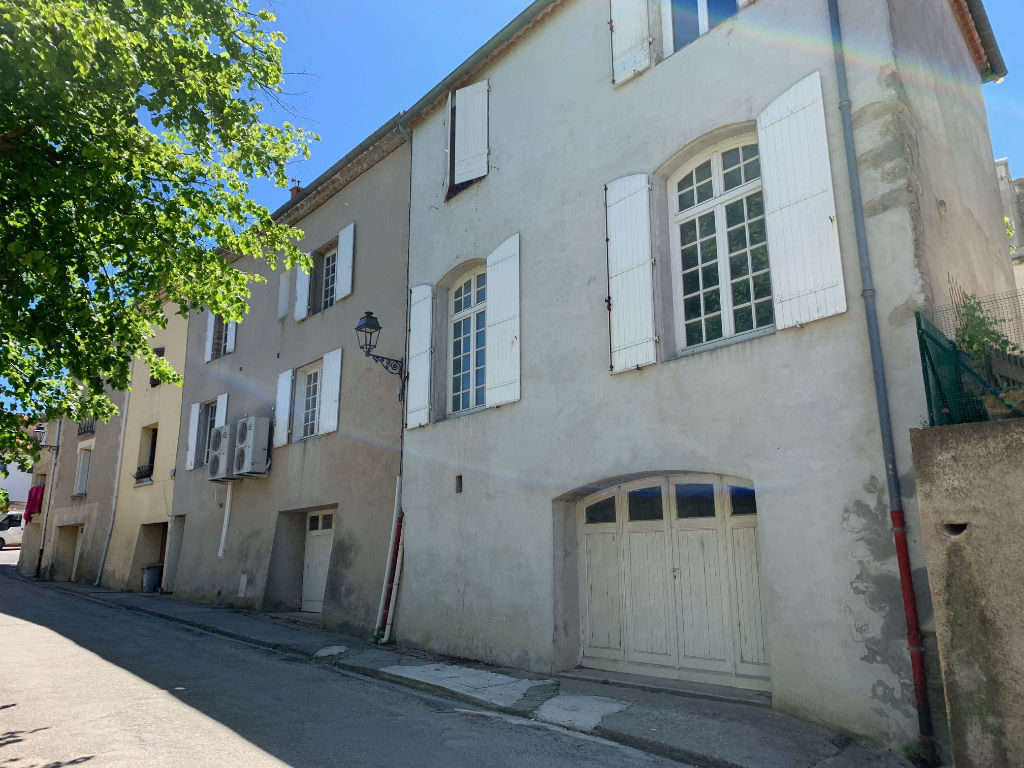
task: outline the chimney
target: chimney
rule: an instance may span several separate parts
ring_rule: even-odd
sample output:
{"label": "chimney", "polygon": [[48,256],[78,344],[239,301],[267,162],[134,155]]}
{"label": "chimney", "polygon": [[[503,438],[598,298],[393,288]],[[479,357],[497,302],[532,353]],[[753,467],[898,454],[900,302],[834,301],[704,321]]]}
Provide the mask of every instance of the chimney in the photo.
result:
{"label": "chimney", "polygon": [[296,180],[295,185],[290,188],[290,199],[295,199],[303,190],[303,189]]}

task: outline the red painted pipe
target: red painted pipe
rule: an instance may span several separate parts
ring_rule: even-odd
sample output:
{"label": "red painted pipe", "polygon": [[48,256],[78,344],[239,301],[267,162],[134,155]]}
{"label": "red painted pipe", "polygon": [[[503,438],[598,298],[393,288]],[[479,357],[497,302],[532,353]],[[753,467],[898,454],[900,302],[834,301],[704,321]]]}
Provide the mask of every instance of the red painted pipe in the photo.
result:
{"label": "red painted pipe", "polygon": [[913,676],[916,705],[918,716],[922,755],[926,765],[935,765],[935,749],[930,709],[928,699],[923,643],[918,616],[909,556],[904,512],[900,508],[890,511],[896,550],[908,633],[907,637]]}
{"label": "red painted pipe", "polygon": [[400,515],[396,521],[393,546],[390,558],[387,582],[387,595],[380,625],[377,629],[378,635],[381,636],[387,626],[394,589],[398,553],[402,536],[402,531],[404,520],[404,515]]}

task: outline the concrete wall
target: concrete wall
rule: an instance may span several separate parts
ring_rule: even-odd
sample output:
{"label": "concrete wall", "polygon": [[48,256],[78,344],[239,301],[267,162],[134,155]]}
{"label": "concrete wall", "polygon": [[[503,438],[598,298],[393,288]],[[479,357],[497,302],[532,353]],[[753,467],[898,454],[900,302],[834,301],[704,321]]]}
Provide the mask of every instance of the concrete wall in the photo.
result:
{"label": "concrete wall", "polygon": [[[953,276],[967,292],[982,296],[1014,289],[1008,258],[1000,194],[995,174],[990,172],[992,151],[979,75],[954,18],[951,3],[926,0],[889,0],[896,65],[880,73],[898,108],[877,122],[876,130],[888,140],[879,147],[878,173],[891,179],[900,179],[899,194],[917,232],[915,256],[924,282],[927,301],[939,305],[951,303],[947,276]],[[858,116],[871,112],[857,107]]]}
{"label": "concrete wall", "polygon": [[[133,370],[132,389],[127,408],[125,438],[115,521],[102,582],[105,587],[136,590],[141,588],[139,567],[163,560],[163,552],[139,565],[132,565],[138,559],[135,554],[141,526],[168,522],[172,509],[175,464],[181,415],[181,387],[166,383],[151,386],[149,366],[137,361]],[[167,329],[156,328],[150,346],[154,348],[163,347],[165,359],[179,372],[184,372],[187,319],[175,313],[175,307],[166,304],[164,310],[168,317]],[[137,468],[148,461],[149,442],[142,443],[145,428],[158,428],[155,463],[152,478],[138,482],[134,478]]]}
{"label": "concrete wall", "polygon": [[[914,739],[915,715],[872,382],[826,7],[816,0],[763,0],[619,88],[611,86],[606,5],[570,1],[469,81],[490,80],[490,173],[446,203],[443,198],[446,116],[439,108],[414,128],[409,283],[445,286],[445,277],[520,232],[522,399],[507,406],[445,419],[443,398],[435,398],[435,423],[407,432],[403,504],[406,514],[406,561],[397,620],[398,640],[455,654],[540,670],[573,666],[580,654],[573,512],[577,489],[599,486],[609,477],[690,470],[751,478],[758,491],[761,588],[767,616],[774,706],[896,744]],[[676,359],[665,341],[660,365],[614,377],[608,374],[607,296],[603,184],[629,173],[656,172],[663,180],[697,152],[703,137],[748,129],[766,104],[814,70],[821,71],[848,311],[819,322]],[[907,431],[926,416],[911,310],[927,299],[921,252],[940,237],[905,194],[907,174],[894,174],[883,159],[894,151],[886,124],[894,114],[913,131],[919,119],[905,106],[886,4],[847,1],[840,4],[852,65],[850,76],[878,299],[908,515],[917,521]],[[976,163],[966,172],[965,188],[985,193],[963,216],[985,220],[960,239],[957,278],[981,291],[1009,274],[993,260],[995,192],[987,165]],[[972,148],[986,139],[983,112],[960,126]],[[926,621],[928,612],[919,536],[911,536]],[[658,262],[670,265],[665,222],[658,225]],[[938,175],[932,143],[918,165]],[[980,102],[977,73],[966,95]],[[455,494],[455,474],[464,475],[463,493]]]}
{"label": "concrete wall", "polygon": [[[319,508],[337,507],[334,537],[323,615],[326,624],[369,632],[376,619],[394,503],[395,480],[400,471],[402,409],[397,399],[398,377],[389,375],[359,351],[354,328],[364,311],[374,310],[384,328],[376,352],[401,358],[406,324],[406,281],[409,147],[403,144],[295,224],[306,232],[300,248],[315,250],[337,237],[340,228],[355,221],[354,294],[298,324],[293,318],[295,276],[287,318],[277,318],[280,273],[247,259],[236,262],[237,268],[267,276],[267,284],[253,286],[249,313],[238,327],[235,352],[208,363],[203,362],[206,315],[194,315],[189,325],[182,404],[182,431],[178,446],[173,514],[187,516],[174,586],[176,597],[264,609],[293,608],[278,587],[288,576],[270,571],[272,562],[297,564],[301,576],[304,536],[288,537],[280,533],[292,514]],[[217,559],[227,487],[207,481],[207,469],[185,470],[189,405],[229,393],[227,423],[232,424],[245,415],[273,416],[278,373],[313,362],[339,346],[343,351],[338,431],[273,449],[270,476],[235,483],[225,558]],[[247,584],[239,597],[243,573]]]}
{"label": "concrete wall", "polygon": [[1009,219],[1010,226],[1014,234],[1009,240],[1009,244],[1012,248],[1019,249],[1024,245],[1024,217],[1021,212],[1024,207],[1024,200],[1019,199],[1017,190],[1018,182],[1024,182],[1024,179],[1013,180],[1008,158],[1003,158],[995,161],[996,177],[1002,203],[1004,217]]}
{"label": "concrete wall", "polygon": [[[96,421],[95,432],[79,436],[77,424],[65,419],[61,431],[58,455],[50,476],[50,496],[42,560],[42,577],[57,580],[66,580],[71,577],[75,546],[68,549],[67,542],[73,528],[79,527],[83,529],[77,570],[74,575],[77,582],[88,583],[96,580],[112,513],[113,494],[125,393],[113,392],[108,394],[120,412],[107,423]],[[23,573],[34,572],[38,555],[38,536],[33,529],[36,525],[43,526],[43,515],[38,515],[27,528],[19,567]],[[92,450],[86,494],[75,494],[79,447],[91,443]],[[52,444],[57,438],[57,428],[47,428],[47,442]],[[44,513],[47,501],[44,497]]]}
{"label": "concrete wall", "polygon": [[1024,420],[1014,420],[916,430],[911,433],[928,570],[930,574],[952,742],[953,761],[958,768],[1007,768],[1024,764],[1024,650],[1019,639],[1024,635],[1024,501],[1024,476],[1020,471],[1020,457],[1024,451]]}

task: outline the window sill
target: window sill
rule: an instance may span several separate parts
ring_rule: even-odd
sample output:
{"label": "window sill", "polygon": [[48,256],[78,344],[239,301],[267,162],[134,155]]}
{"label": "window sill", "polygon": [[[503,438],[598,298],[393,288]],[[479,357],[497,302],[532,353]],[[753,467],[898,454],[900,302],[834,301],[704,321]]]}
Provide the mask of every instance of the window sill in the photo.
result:
{"label": "window sill", "polygon": [[82,499],[86,498],[87,494],[85,491],[80,493],[74,493],[69,497],[73,500]]}
{"label": "window sill", "polygon": [[154,481],[150,478],[135,482],[133,487],[140,487],[152,485]]}
{"label": "window sill", "polygon": [[685,348],[676,352],[673,357],[666,357],[665,362],[688,357],[752,340],[775,334],[776,330],[774,325],[768,327],[736,335],[693,347]]}

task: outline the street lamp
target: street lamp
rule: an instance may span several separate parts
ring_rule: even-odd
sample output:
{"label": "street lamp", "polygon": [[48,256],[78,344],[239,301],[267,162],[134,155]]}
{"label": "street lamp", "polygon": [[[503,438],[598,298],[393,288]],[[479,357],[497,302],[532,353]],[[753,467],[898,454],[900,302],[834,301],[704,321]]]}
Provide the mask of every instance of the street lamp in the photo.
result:
{"label": "street lamp", "polygon": [[382,328],[378,320],[371,311],[367,311],[357,324],[355,328],[359,342],[359,348],[364,351],[365,356],[369,357],[380,364],[389,373],[402,376],[404,371],[404,359],[395,359],[373,354],[378,336]]}

